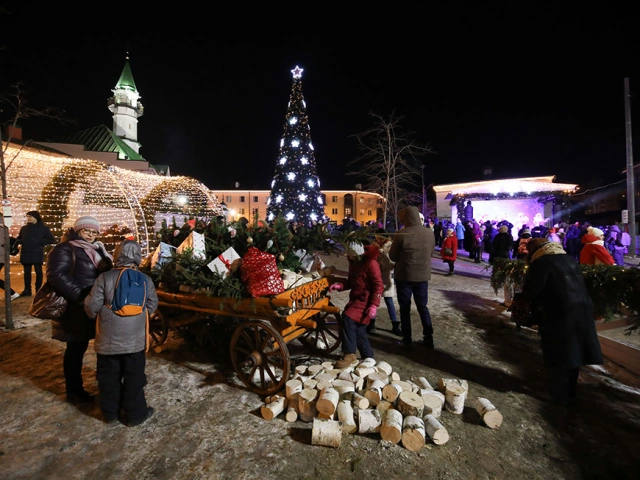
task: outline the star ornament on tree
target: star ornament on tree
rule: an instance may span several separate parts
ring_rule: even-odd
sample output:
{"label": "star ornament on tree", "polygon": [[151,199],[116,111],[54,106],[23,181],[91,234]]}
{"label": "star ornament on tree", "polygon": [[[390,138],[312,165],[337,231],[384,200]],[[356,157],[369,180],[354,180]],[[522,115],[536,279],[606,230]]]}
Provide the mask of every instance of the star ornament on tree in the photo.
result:
{"label": "star ornament on tree", "polygon": [[303,71],[303,69],[302,69],[297,66],[296,66],[294,70],[291,70],[292,74],[293,72],[293,77],[294,79],[298,79],[301,78],[301,75]]}

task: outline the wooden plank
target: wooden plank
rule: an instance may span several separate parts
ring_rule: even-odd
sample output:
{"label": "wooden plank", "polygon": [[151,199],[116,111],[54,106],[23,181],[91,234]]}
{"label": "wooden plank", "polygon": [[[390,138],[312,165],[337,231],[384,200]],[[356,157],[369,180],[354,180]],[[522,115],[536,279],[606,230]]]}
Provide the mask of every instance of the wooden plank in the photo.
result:
{"label": "wooden plank", "polygon": [[634,373],[640,376],[640,349],[635,347],[618,342],[598,334],[603,355],[610,360],[620,365]]}

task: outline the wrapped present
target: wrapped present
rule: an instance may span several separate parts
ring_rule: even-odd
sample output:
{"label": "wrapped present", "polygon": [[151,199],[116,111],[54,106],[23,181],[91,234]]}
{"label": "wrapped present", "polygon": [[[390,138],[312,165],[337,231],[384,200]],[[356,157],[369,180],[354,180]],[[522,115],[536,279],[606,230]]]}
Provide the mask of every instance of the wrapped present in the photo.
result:
{"label": "wrapped present", "polygon": [[241,259],[240,255],[237,253],[233,247],[230,247],[211,261],[207,266],[211,271],[219,274],[225,277],[233,270],[234,270],[236,265],[234,265],[237,261]]}
{"label": "wrapped present", "polygon": [[251,297],[257,297],[282,293],[285,290],[283,281],[278,270],[275,256],[269,253],[262,251],[255,247],[250,247],[242,259],[240,270],[242,282],[245,289]]}
{"label": "wrapped present", "polygon": [[152,270],[154,268],[159,268],[172,258],[172,252],[176,247],[166,243],[161,242],[156,249],[152,255],[150,265]]}
{"label": "wrapped present", "polygon": [[300,260],[303,271],[308,273],[323,269],[325,265],[320,258],[317,253],[308,253],[303,249],[294,251],[294,253]]}
{"label": "wrapped present", "polygon": [[192,256],[197,259],[203,260],[207,258],[206,257],[205,238],[203,234],[193,231],[189,235],[180,245],[177,249],[177,253],[180,254],[188,248],[192,249]]}

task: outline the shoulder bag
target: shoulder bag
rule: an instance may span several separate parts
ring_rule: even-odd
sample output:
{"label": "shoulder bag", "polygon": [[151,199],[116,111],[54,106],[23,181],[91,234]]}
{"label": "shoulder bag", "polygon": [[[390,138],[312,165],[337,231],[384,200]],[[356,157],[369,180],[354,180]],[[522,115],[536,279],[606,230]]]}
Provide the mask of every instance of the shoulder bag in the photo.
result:
{"label": "shoulder bag", "polygon": [[[66,311],[68,306],[68,302],[66,298],[60,294],[46,281],[36,293],[28,310],[28,314],[36,318],[52,320],[58,319],[62,317]],[[73,272],[75,265],[75,252],[72,246],[72,260],[71,272]]]}

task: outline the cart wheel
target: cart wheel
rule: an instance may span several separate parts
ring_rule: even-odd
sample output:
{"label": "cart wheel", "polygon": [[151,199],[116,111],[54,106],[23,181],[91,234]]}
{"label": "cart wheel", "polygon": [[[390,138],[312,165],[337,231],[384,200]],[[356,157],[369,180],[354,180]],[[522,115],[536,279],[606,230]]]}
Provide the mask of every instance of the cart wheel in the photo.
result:
{"label": "cart wheel", "polygon": [[164,318],[160,311],[156,310],[149,320],[150,347],[156,347],[163,344],[166,340],[168,335],[168,327]]}
{"label": "cart wheel", "polygon": [[261,395],[269,395],[282,390],[290,375],[290,356],[287,346],[279,332],[268,322],[257,320],[250,320],[239,325],[232,336],[230,350],[232,362],[236,373],[242,382],[254,392]]}
{"label": "cart wheel", "polygon": [[[310,318],[317,323],[317,327],[313,330],[309,330],[300,337],[300,342],[313,352],[322,355],[328,354],[336,350],[340,345],[342,341],[342,333],[343,323],[341,314],[337,313],[321,312]],[[330,301],[329,305],[334,306]]]}

